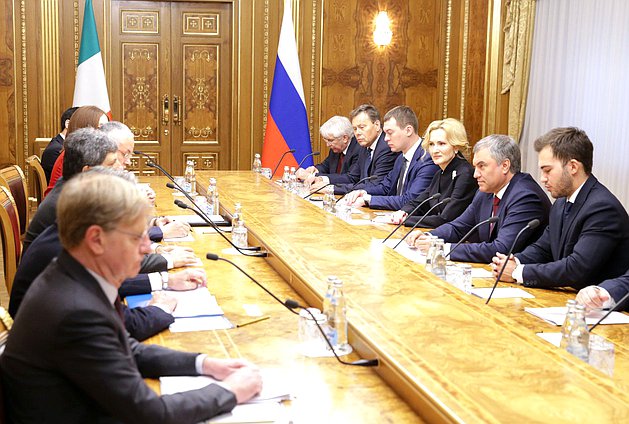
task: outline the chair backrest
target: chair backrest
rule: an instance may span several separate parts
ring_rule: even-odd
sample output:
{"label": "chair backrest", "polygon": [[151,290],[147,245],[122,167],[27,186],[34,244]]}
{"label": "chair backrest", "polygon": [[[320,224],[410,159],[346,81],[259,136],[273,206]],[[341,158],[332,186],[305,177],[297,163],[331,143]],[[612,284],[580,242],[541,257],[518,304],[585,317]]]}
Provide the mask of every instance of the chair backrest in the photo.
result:
{"label": "chair backrest", "polygon": [[[13,323],[12,318],[4,308],[0,306],[0,354],[4,351],[4,347],[7,341],[8,335]],[[4,403],[4,399],[1,382],[0,385],[0,423],[5,423],[6,421]]]}
{"label": "chair backrest", "polygon": [[20,231],[20,235],[24,234],[28,225],[29,220],[28,195],[28,190],[24,174],[18,165],[8,165],[0,168],[0,185],[2,185],[9,189],[17,207],[18,220]]}
{"label": "chair backrest", "polygon": [[2,241],[2,245],[4,268],[4,276],[8,294],[10,294],[19,259],[21,254],[21,243],[17,210],[15,203],[11,194],[4,186],[0,186],[0,234]]}
{"label": "chair backrest", "polygon": [[44,197],[44,192],[47,187],[47,182],[45,173],[41,164],[40,158],[36,155],[32,155],[26,159],[26,162],[30,168],[30,171],[28,176],[29,184],[29,188],[33,190],[32,194],[33,193],[36,197],[36,204],[40,205]]}

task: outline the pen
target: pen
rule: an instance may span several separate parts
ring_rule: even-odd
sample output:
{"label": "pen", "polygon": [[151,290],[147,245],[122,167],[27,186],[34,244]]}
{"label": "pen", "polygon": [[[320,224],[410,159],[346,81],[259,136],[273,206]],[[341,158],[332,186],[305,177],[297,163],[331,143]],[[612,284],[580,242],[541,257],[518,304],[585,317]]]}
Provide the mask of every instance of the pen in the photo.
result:
{"label": "pen", "polygon": [[237,324],[236,327],[238,328],[242,327],[259,322],[266,320],[270,318],[269,316],[265,316],[258,318],[241,324]]}

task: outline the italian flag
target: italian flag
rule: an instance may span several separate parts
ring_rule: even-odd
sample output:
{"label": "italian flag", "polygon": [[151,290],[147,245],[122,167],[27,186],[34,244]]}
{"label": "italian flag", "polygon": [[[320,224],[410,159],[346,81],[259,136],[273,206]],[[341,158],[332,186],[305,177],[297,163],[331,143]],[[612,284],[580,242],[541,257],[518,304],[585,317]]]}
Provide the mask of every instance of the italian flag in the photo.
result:
{"label": "italian flag", "polygon": [[102,110],[111,118],[111,109],[109,101],[103,64],[92,3],[92,0],[86,0],[80,47],[73,102],[73,106],[77,107],[91,105],[99,107]]}

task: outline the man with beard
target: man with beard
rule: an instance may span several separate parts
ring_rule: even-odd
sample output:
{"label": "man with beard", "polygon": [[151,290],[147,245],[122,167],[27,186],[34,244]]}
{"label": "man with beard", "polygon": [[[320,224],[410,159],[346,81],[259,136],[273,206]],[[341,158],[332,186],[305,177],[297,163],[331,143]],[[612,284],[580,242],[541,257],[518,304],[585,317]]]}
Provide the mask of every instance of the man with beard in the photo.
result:
{"label": "man with beard", "polygon": [[[535,141],[535,150],[539,153],[538,161],[541,172],[541,182],[556,200],[551,209],[549,223],[541,237],[534,243],[521,252],[509,258],[502,279],[507,282],[516,281],[524,286],[544,288],[568,286],[578,289],[622,275],[629,266],[629,257],[626,253],[629,246],[629,218],[623,206],[613,194],[591,174],[593,158],[593,146],[585,132],[577,128],[570,127],[553,129]],[[498,252],[493,259],[494,273],[498,274],[507,256]]]}

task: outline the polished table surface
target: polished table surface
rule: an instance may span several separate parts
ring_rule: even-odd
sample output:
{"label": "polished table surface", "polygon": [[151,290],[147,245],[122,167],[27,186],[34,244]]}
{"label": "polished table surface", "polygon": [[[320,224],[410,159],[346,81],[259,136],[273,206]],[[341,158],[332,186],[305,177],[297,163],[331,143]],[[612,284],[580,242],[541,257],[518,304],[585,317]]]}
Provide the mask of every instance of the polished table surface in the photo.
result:
{"label": "polished table surface", "polygon": [[[419,422],[412,409],[428,422],[629,422],[629,394],[625,377],[629,375],[628,326],[600,326],[595,331],[616,343],[615,371],[612,379],[536,336],[536,332],[557,332],[561,330],[524,312],[524,307],[562,306],[575,292],[527,289],[535,299],[495,299],[487,306],[484,300],[465,294],[379,242],[392,228],[387,225],[350,225],[257,174],[244,171],[199,172],[196,179],[202,188],[211,176],[217,177],[222,206],[229,214],[237,201],[242,204],[251,244],[261,244],[271,253],[267,259],[229,256],[265,283],[282,298],[290,297],[320,308],[328,274],[343,279],[350,326],[350,342],[363,358],[379,357],[381,365],[373,370],[341,366],[332,359],[306,359],[297,353],[297,319],[226,263],[207,264],[209,287],[232,321],[245,320],[242,304],[257,303],[272,319],[236,330],[179,334],[165,332],[155,338],[158,343],[190,350],[202,350],[219,356],[246,357],[265,367],[283,367],[295,377],[297,398],[292,404],[294,422]],[[218,253],[228,245],[216,235],[200,235],[192,245],[202,258],[208,250]],[[177,214],[163,178],[147,179],[158,193],[159,211]],[[475,286],[490,286],[493,281],[477,279]]]}

